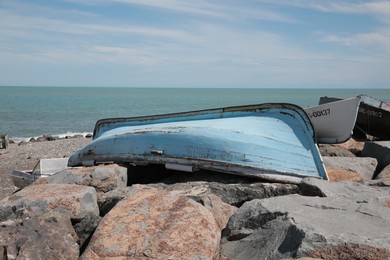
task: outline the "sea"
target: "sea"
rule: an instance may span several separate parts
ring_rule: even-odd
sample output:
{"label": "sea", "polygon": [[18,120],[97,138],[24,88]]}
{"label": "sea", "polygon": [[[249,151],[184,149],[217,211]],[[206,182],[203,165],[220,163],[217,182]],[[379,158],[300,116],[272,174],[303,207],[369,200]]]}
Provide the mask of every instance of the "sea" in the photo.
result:
{"label": "sea", "polygon": [[224,89],[220,88],[130,88],[108,87],[14,87],[0,86],[0,134],[6,134],[16,142],[44,135],[63,137],[81,134],[84,135],[92,133],[97,120],[105,118],[129,117],[150,115],[225,107],[230,106],[280,102],[296,104],[302,108],[318,104],[320,96],[325,96],[343,98],[353,97],[361,94],[365,94],[383,101],[390,101],[390,89],[307,89],[289,88],[281,89],[259,88],[255,89],[235,88]]}

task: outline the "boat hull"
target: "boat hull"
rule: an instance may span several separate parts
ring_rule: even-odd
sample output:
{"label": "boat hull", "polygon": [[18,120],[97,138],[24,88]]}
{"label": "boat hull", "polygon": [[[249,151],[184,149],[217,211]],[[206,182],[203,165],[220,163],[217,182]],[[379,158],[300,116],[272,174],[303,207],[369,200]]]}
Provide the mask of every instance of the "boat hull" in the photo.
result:
{"label": "boat hull", "polygon": [[310,107],[304,109],[312,121],[316,134],[318,143],[327,144],[331,144],[342,143],[348,140],[351,136],[355,125],[359,107],[360,97],[353,98],[345,99]]}
{"label": "boat hull", "polygon": [[303,110],[296,106],[287,104],[264,104],[262,105],[236,107],[148,117],[103,120],[98,122],[95,128],[93,142],[71,156],[68,163],[69,166],[77,166],[86,164],[107,162],[128,163],[137,165],[152,164],[163,164],[193,171],[200,169],[210,170],[234,174],[257,177],[276,181],[299,182],[301,178],[309,176],[327,179],[326,172],[316,145],[314,141],[314,132],[309,119]]}
{"label": "boat hull", "polygon": [[[359,107],[358,113],[355,126],[353,131],[353,135],[358,138],[363,134],[365,134],[376,137],[377,139],[384,140],[390,140],[390,104],[365,95],[360,95],[361,101]],[[336,100],[341,100],[337,98],[327,97],[320,97],[320,104],[322,104]]]}

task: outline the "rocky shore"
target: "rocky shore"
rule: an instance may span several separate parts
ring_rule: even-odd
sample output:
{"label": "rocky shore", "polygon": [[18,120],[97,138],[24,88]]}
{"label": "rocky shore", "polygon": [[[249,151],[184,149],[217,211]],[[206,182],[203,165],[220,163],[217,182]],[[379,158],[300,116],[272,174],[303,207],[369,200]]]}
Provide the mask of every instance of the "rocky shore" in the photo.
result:
{"label": "rocky shore", "polygon": [[359,142],[352,140],[340,145],[321,145],[320,150],[331,181],[325,181],[313,178],[306,178],[299,184],[266,183],[255,179],[210,172],[185,173],[170,171],[158,166],[151,167],[141,166],[136,167],[113,164],[89,167],[67,169],[48,178],[39,179],[29,186],[13,194],[13,189],[8,176],[13,169],[31,169],[40,158],[66,157],[89,142],[88,138],[79,137],[58,140],[12,144],[6,149],[0,150],[1,187],[0,216],[0,255],[5,259],[297,259],[390,259],[390,142]]}
{"label": "rocky shore", "polygon": [[32,170],[39,161],[40,159],[69,157],[73,153],[87,144],[92,140],[89,136],[85,138],[82,135],[78,136],[68,136],[64,138],[61,138],[45,135],[40,138],[32,139],[28,142],[14,143],[11,139],[7,149],[0,149],[0,199],[1,199],[15,191],[14,187],[11,180],[10,175],[14,169],[21,170]]}

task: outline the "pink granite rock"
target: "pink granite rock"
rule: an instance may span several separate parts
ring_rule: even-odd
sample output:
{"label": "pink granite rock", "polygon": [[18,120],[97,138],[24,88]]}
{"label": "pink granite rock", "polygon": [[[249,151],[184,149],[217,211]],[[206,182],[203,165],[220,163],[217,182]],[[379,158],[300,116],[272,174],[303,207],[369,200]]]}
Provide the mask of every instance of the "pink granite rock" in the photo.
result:
{"label": "pink granite rock", "polygon": [[336,145],[349,151],[356,155],[360,155],[364,147],[365,142],[357,141],[352,138],[349,139],[349,140],[341,144]]}
{"label": "pink granite rock", "polygon": [[363,181],[363,177],[358,173],[346,170],[340,169],[336,169],[331,167],[327,167],[327,173],[329,180],[329,181],[334,182],[346,181],[357,182],[361,182]]}
{"label": "pink granite rock", "polygon": [[104,218],[96,230],[81,259],[106,259],[110,258],[121,259],[138,259],[142,258],[159,259],[213,259],[218,253],[220,238],[220,229],[210,211],[200,204],[190,199],[185,196],[163,190],[141,185],[135,185],[136,190],[118,203]]}
{"label": "pink granite rock", "polygon": [[201,198],[201,202],[213,215],[221,231],[225,228],[227,224],[230,217],[236,212],[238,208],[225,203],[221,200],[221,198],[213,194],[208,194],[210,195],[203,195]]}

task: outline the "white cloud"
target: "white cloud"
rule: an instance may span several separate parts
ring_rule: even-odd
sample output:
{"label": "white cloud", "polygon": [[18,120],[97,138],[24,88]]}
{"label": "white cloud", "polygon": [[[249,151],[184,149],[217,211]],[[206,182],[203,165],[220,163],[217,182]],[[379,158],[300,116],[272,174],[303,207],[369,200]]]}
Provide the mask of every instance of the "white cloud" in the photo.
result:
{"label": "white cloud", "polygon": [[264,20],[285,23],[297,23],[298,21],[292,17],[279,12],[273,11],[262,6],[258,6],[257,8],[253,8],[252,3],[228,1],[192,0],[188,0],[184,1],[180,0],[145,0],[141,1],[135,0],[110,0],[106,1],[96,0],[69,0],[67,1],[88,5],[103,5],[109,3],[117,3],[127,5],[135,5],[153,9],[158,9],[170,12],[195,15],[206,17],[232,21],[233,20],[242,20],[243,18],[247,19]]}
{"label": "white cloud", "polygon": [[323,40],[328,42],[339,43],[347,46],[363,48],[376,48],[384,51],[390,53],[390,31],[388,32],[376,32],[360,34],[357,34],[350,36],[329,35],[324,37]]}
{"label": "white cloud", "polygon": [[[87,1],[79,0],[68,1],[76,4],[73,10],[63,10],[52,8],[29,4],[15,8],[0,10],[0,59],[1,75],[7,76],[8,64],[30,66],[34,70],[43,64],[45,68],[74,68],[80,72],[93,66],[95,72],[107,69],[119,76],[120,72],[131,71],[141,78],[149,76],[151,70],[156,77],[167,79],[179,77],[182,82],[201,82],[203,78],[211,82],[231,84],[235,82],[274,84],[296,84],[320,81],[324,84],[335,82],[366,82],[374,78],[386,81],[388,73],[383,74],[383,67],[389,68],[390,62],[382,56],[390,53],[390,30],[377,27],[367,32],[338,34],[322,32],[314,36],[322,39],[323,46],[311,48],[306,37],[313,36],[308,30],[299,39],[289,30],[299,27],[298,18],[305,22],[304,17],[293,17],[294,12],[286,14],[279,11],[288,7],[271,9],[274,3],[293,5],[300,8],[309,8],[324,12],[366,14],[384,17],[388,6],[385,2],[367,2],[365,7],[345,1],[271,1],[264,7],[250,7],[248,3],[207,1],[146,0],[142,1],[128,0]],[[146,20],[125,20],[98,12],[92,13],[77,10],[76,7],[85,8],[84,4],[96,4],[91,10],[100,8],[113,3],[118,4],[125,9],[135,5],[142,6],[149,15],[149,11],[163,13],[169,19],[174,20],[178,17],[177,23],[156,24]],[[270,30],[268,24],[285,28],[288,32],[284,34],[282,30]],[[349,47],[330,48],[326,47],[336,44]],[[34,12],[28,13],[26,6],[33,6]],[[124,81],[128,76],[124,73],[118,80]],[[77,19],[77,12],[84,15]],[[355,53],[354,49],[366,49]]]}
{"label": "white cloud", "polygon": [[92,54],[98,59],[106,62],[131,64],[138,65],[147,66],[152,65],[156,65],[157,60],[149,53],[141,49],[133,48],[114,47],[110,46],[94,46],[88,51]]}
{"label": "white cloud", "polygon": [[323,32],[313,34],[319,36],[321,41],[338,44],[361,50],[365,49],[368,50],[390,53],[390,30],[388,29],[390,24],[390,1],[369,1],[333,0],[326,1],[318,0],[313,0],[309,1],[305,0],[261,0],[259,1],[286,6],[293,6],[297,8],[314,10],[327,13],[345,14],[347,19],[354,15],[363,15],[375,18],[378,24],[365,27],[366,32],[352,33],[346,32],[342,34],[328,33]]}
{"label": "white cloud", "polygon": [[352,0],[330,0],[326,1],[320,0],[257,0],[260,2],[280,5],[289,6],[293,6],[301,8],[310,9],[315,9],[320,11],[329,12],[354,13],[386,13],[390,12],[390,4],[388,1],[378,0],[364,0],[360,1]]}

